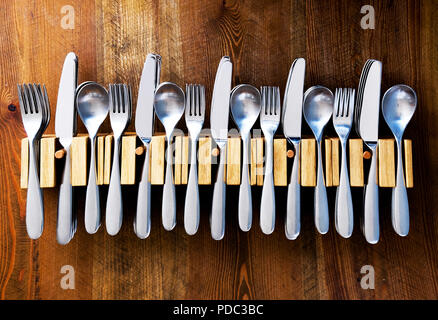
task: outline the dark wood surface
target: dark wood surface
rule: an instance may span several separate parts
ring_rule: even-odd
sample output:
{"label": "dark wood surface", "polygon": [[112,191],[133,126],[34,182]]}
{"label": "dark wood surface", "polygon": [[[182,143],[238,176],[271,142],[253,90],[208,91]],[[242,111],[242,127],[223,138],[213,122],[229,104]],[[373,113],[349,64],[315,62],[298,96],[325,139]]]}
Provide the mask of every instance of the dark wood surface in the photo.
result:
{"label": "dark wood surface", "polygon": [[[361,1],[297,1],[75,1],[75,27],[72,31],[61,28],[61,7],[73,2],[64,0],[20,1],[0,0],[0,7],[0,212],[0,297],[4,299],[375,299],[436,299],[438,295],[438,196],[438,138],[438,110],[436,106],[438,99],[438,2],[433,0]],[[411,229],[408,237],[402,239],[392,230],[390,216],[390,190],[381,190],[381,241],[376,245],[367,245],[360,231],[359,223],[362,189],[354,189],[356,216],[354,234],[349,240],[342,239],[333,229],[333,212],[328,235],[318,235],[313,223],[313,190],[306,187],[302,192],[302,233],[296,241],[287,241],[284,235],[285,188],[277,188],[278,217],[275,232],[269,236],[263,235],[258,226],[260,188],[253,188],[254,208],[254,226],[248,234],[239,230],[237,220],[238,188],[229,187],[227,197],[227,226],[224,240],[217,242],[210,238],[208,218],[211,202],[211,187],[201,187],[201,226],[196,236],[186,236],[183,226],[183,201],[186,188],[178,187],[177,228],[169,233],[161,225],[161,187],[153,187],[152,232],[147,240],[138,240],[133,232],[132,225],[137,188],[124,187],[125,211],[124,223],[120,234],[114,237],[108,236],[102,226],[96,235],[86,234],[83,223],[84,189],[77,189],[78,233],[67,247],[58,245],[55,238],[57,189],[45,190],[45,230],[40,240],[31,241],[25,231],[25,208],[26,192],[19,188],[20,141],[25,135],[18,106],[16,83],[39,82],[47,85],[54,120],[59,78],[64,58],[70,50],[79,56],[79,81],[94,80],[104,84],[122,82],[132,84],[135,102],[144,59],[149,51],[162,54],[162,81],[202,83],[206,85],[208,108],[217,65],[222,55],[230,55],[234,64],[233,84],[250,83],[254,85],[279,85],[283,94],[290,65],[295,57],[307,58],[306,87],[319,83],[333,89],[337,87],[357,87],[362,66],[369,57],[383,61],[383,91],[393,84],[404,83],[413,87],[418,93],[418,108],[405,136],[414,140],[414,171],[415,187],[409,191],[411,214]],[[360,28],[361,5],[371,4],[375,8],[376,22],[374,31]],[[76,278],[74,290],[63,290],[60,285],[62,265],[74,266]],[[375,270],[375,290],[363,290],[360,285],[362,265],[372,265]],[[331,208],[334,203],[334,188],[329,193]],[[54,133],[54,121],[50,122],[47,133]],[[111,131],[107,120],[101,131]],[[382,121],[382,133],[388,134],[387,130]],[[107,199],[104,188],[101,197]]]}

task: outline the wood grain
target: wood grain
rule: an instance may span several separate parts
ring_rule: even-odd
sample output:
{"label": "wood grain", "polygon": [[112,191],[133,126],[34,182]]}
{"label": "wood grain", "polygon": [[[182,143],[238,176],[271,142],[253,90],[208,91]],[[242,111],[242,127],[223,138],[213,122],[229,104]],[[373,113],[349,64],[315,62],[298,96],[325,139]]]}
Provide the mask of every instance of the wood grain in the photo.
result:
{"label": "wood grain", "polygon": [[[435,213],[438,203],[438,153],[438,114],[436,110],[438,74],[437,0],[368,1],[328,0],[299,0],[151,1],[68,0],[4,1],[0,1],[0,77],[2,81],[0,92],[0,151],[0,182],[3,191],[0,196],[0,298],[7,299],[438,299],[438,219]],[[332,226],[324,237],[316,232],[313,221],[313,191],[302,187],[302,232],[296,241],[287,241],[284,235],[285,188],[280,188],[276,195],[278,217],[275,231],[268,238],[258,228],[258,190],[253,194],[254,226],[248,233],[240,232],[237,221],[238,191],[229,186],[227,196],[227,224],[225,238],[220,242],[211,240],[208,219],[211,206],[211,187],[201,187],[201,224],[196,236],[186,236],[183,226],[183,203],[185,192],[177,190],[177,227],[170,233],[161,228],[161,186],[152,186],[152,229],[149,239],[140,240],[131,232],[137,193],[135,186],[124,186],[124,221],[121,232],[115,237],[108,236],[103,227],[94,235],[87,234],[83,228],[84,188],[75,188],[78,211],[78,231],[70,244],[62,247],[55,242],[58,189],[44,189],[45,207],[45,228],[42,238],[33,242],[27,237],[25,225],[26,190],[20,190],[20,142],[26,135],[22,125],[15,88],[17,83],[30,82],[46,83],[53,117],[46,132],[53,135],[58,85],[65,54],[75,51],[79,58],[79,81],[94,80],[103,84],[125,82],[132,86],[134,107],[144,60],[148,52],[160,53],[163,58],[161,81],[172,81],[183,87],[185,83],[200,83],[206,86],[206,117],[204,126],[208,128],[211,94],[218,62],[222,55],[229,55],[233,62],[233,84],[279,85],[283,94],[290,65],[297,56],[307,59],[305,87],[321,84],[333,90],[337,87],[357,87],[362,67],[368,57],[383,61],[382,92],[396,83],[406,83],[417,91],[419,107],[405,134],[414,144],[415,188],[408,191],[411,216],[411,228],[408,237],[398,237],[392,230],[390,214],[390,189],[380,189],[381,241],[376,245],[368,245],[361,234],[359,224],[362,190],[353,191],[356,218],[353,236],[347,240],[339,237]],[[360,8],[366,4],[373,5],[376,15],[376,29],[362,29]],[[373,265],[376,277],[374,290],[362,290],[360,268],[365,265]],[[62,265],[75,267],[75,290],[63,290],[60,286]],[[75,29],[63,29],[61,7],[72,4],[75,11]],[[382,121],[380,138],[392,137]],[[303,120],[303,137],[309,137],[311,133]],[[108,119],[101,128],[101,132],[111,132]],[[158,119],[155,123],[155,132],[164,132]],[[78,132],[86,133],[83,123],[78,121]],[[201,170],[208,181],[211,172]],[[101,190],[102,201],[106,198],[106,190]],[[135,131],[133,120],[127,130]],[[161,172],[150,171],[152,175],[162,176]],[[186,130],[182,120],[178,129]]]}

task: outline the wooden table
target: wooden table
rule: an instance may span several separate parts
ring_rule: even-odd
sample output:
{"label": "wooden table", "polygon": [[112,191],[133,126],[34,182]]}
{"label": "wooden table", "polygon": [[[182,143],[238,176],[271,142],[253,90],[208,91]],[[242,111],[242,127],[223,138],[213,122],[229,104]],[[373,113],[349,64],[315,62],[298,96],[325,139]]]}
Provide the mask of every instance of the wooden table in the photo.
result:
{"label": "wooden table", "polygon": [[[74,2],[66,0],[10,1],[2,0],[0,7],[0,77],[2,81],[0,93],[0,297],[6,299],[431,299],[438,298],[438,196],[438,138],[438,113],[436,107],[438,99],[438,2],[433,0],[363,1],[222,1],[75,1],[73,30],[62,28],[72,23],[64,18],[69,12],[61,9]],[[278,217],[275,231],[270,237],[261,233],[258,223],[260,188],[253,188],[255,218],[251,231],[246,233],[239,231],[237,218],[238,187],[228,188],[227,226],[224,241],[211,240],[208,220],[212,190],[210,186],[201,188],[201,226],[196,236],[186,236],[183,226],[183,205],[185,187],[177,187],[178,206],[176,230],[167,233],[161,225],[161,187],[153,187],[152,232],[147,240],[136,239],[132,226],[137,188],[124,187],[125,215],[122,230],[116,237],[108,236],[102,226],[95,236],[85,233],[83,216],[85,189],[77,189],[78,233],[67,247],[58,245],[55,238],[57,189],[46,189],[44,193],[46,210],[44,235],[37,241],[31,241],[26,234],[25,223],[26,192],[19,187],[20,141],[25,135],[18,106],[16,83],[39,82],[47,85],[54,120],[59,78],[64,58],[70,50],[79,56],[79,81],[94,80],[104,84],[122,82],[132,84],[135,103],[144,60],[148,51],[162,54],[161,81],[172,81],[184,87],[185,82],[206,84],[208,108],[217,65],[222,55],[230,55],[234,65],[233,84],[250,83],[256,86],[279,85],[283,94],[290,65],[295,57],[307,58],[306,87],[319,83],[333,89],[337,87],[357,87],[362,67],[368,57],[383,61],[383,91],[393,84],[406,83],[418,92],[418,108],[405,136],[414,140],[414,188],[409,191],[411,214],[411,229],[408,237],[400,238],[392,229],[390,215],[390,190],[381,188],[381,241],[376,245],[366,244],[359,227],[362,189],[354,189],[356,216],[354,233],[351,239],[341,239],[332,225],[327,235],[318,234],[313,223],[313,190],[305,187],[302,192],[302,233],[296,241],[286,241],[283,228],[286,191],[283,187],[277,190]],[[375,290],[361,289],[361,267],[369,264],[375,269]],[[361,7],[368,4],[375,8],[375,29],[361,29]],[[71,265],[75,272],[75,290],[61,289],[61,267]],[[329,189],[330,206],[333,207],[335,190]],[[55,133],[53,119],[46,133]],[[382,120],[382,135],[390,136]],[[108,120],[101,131],[110,132]],[[158,122],[155,129],[163,131]],[[128,131],[135,130],[132,122]],[[85,132],[81,123],[78,131]]]}

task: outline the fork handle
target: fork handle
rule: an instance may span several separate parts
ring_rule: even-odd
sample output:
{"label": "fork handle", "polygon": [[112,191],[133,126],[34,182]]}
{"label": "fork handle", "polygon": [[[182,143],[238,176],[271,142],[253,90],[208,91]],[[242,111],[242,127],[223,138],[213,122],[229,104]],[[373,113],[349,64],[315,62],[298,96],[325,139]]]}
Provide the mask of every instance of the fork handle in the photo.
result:
{"label": "fork handle", "polygon": [[372,152],[372,157],[371,164],[369,172],[368,181],[364,189],[364,219],[362,228],[366,239],[368,243],[372,244],[376,244],[379,240],[379,197],[377,179],[377,143],[370,143],[369,146]]}
{"label": "fork handle", "polygon": [[41,235],[43,230],[44,220],[44,210],[43,197],[38,176],[37,164],[35,152],[35,140],[29,140],[29,173],[27,194],[26,211],[26,221],[27,233],[31,239],[38,239]]}
{"label": "fork handle", "polygon": [[299,174],[300,142],[297,138],[297,140],[292,140],[292,144],[294,145],[295,153],[291,175],[290,181],[288,186],[287,203],[287,211],[286,216],[285,231],[287,239],[292,240],[296,239],[300,232],[300,191],[301,189],[299,181]]}
{"label": "fork handle", "polygon": [[262,232],[266,234],[270,234],[274,231],[275,223],[275,195],[273,175],[273,144],[272,137],[265,137],[266,154],[265,163],[265,174],[261,198],[260,217],[260,225]]}
{"label": "fork handle", "polygon": [[329,228],[329,224],[328,203],[323,171],[322,158],[321,144],[321,140],[317,140],[317,154],[318,158],[317,175],[317,183],[315,188],[314,195],[315,224],[317,229],[319,233],[323,234],[327,233]]}
{"label": "fork handle", "polygon": [[405,185],[403,168],[402,153],[401,139],[396,139],[397,143],[397,166],[396,187],[392,191],[392,224],[395,231],[401,236],[407,236],[409,229],[409,206],[407,192]]}
{"label": "fork handle", "polygon": [[150,219],[151,205],[150,201],[151,195],[151,185],[149,180],[150,148],[150,142],[146,142],[148,143],[144,143],[145,147],[145,159],[143,167],[141,180],[139,184],[138,194],[137,201],[137,207],[136,216],[134,220],[134,229],[136,234],[140,239],[144,239],[148,237],[150,233],[150,227],[151,223]]}
{"label": "fork handle", "polygon": [[95,150],[95,136],[91,137],[91,150],[90,163],[89,176],[86,195],[85,212],[85,223],[86,231],[91,234],[96,233],[100,225],[100,210],[99,187],[96,181],[96,173]]}
{"label": "fork handle", "polygon": [[172,148],[172,135],[170,134],[167,140],[168,140],[166,167],[165,183],[163,188],[162,209],[162,223],[164,227],[167,231],[171,231],[175,227],[176,223],[176,205],[175,188],[173,180],[173,176],[172,159],[173,155]]}
{"label": "fork handle", "polygon": [[120,178],[119,152],[120,148],[120,137],[114,138],[114,147],[113,164],[111,174],[110,182],[108,192],[108,196],[106,206],[106,227],[108,234],[115,236],[120,230],[122,224],[123,216],[123,209],[122,194]]}
{"label": "fork handle", "polygon": [[225,227],[225,219],[226,197],[226,185],[224,181],[225,177],[224,176],[225,171],[226,153],[226,145],[220,149],[220,160],[217,175],[216,181],[214,185],[212,205],[212,209],[210,217],[211,233],[213,240],[220,240],[224,237]]}
{"label": "fork handle", "polygon": [[199,224],[200,214],[199,187],[198,189],[197,163],[197,139],[191,139],[191,153],[190,170],[186,193],[184,215],[184,223],[185,229],[187,234],[193,235],[197,232]]}
{"label": "fork handle", "polygon": [[353,207],[351,191],[347,166],[346,149],[346,140],[341,142],[341,165],[340,182],[336,192],[335,211],[335,226],[337,231],[342,237],[347,238],[351,236],[353,229]]}
{"label": "fork handle", "polygon": [[250,161],[250,141],[249,135],[243,139],[243,152],[242,175],[242,180],[240,185],[239,194],[239,208],[238,212],[239,220],[239,225],[241,230],[246,232],[251,229],[252,221],[252,199],[250,182],[249,177],[249,172],[248,168]]}
{"label": "fork handle", "polygon": [[57,240],[59,244],[64,245],[68,243],[73,236],[74,231],[73,226],[75,224],[73,220],[73,188],[71,184],[71,157],[70,146],[64,146],[66,152],[65,159],[65,163],[62,181],[59,192],[59,197],[57,217]]}

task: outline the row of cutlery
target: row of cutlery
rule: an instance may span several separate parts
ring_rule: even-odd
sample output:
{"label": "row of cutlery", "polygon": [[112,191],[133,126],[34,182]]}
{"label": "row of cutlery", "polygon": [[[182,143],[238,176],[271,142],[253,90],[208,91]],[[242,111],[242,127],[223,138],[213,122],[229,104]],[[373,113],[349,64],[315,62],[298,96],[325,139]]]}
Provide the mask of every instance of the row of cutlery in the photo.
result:
{"label": "row of cutlery", "polygon": [[[325,126],[331,119],[341,143],[341,169],[335,204],[335,228],[342,237],[349,238],[353,231],[353,208],[346,157],[346,145],[353,123],[358,134],[371,150],[372,158],[367,183],[364,188],[364,205],[361,228],[368,243],[377,243],[379,239],[379,206],[376,170],[382,64],[376,60],[368,60],[363,69],[357,92],[350,88],[340,88],[333,92],[320,85],[311,87],[304,92],[305,61],[302,57],[292,62],[281,107],[279,87],[265,86],[260,89],[248,84],[241,84],[231,89],[232,75],[232,63],[229,57],[223,57],[219,64],[213,89],[210,114],[210,134],[220,150],[216,181],[214,185],[210,221],[212,239],[219,240],[225,235],[226,189],[224,178],[230,110],[243,142],[242,170],[238,208],[238,220],[241,231],[249,231],[252,226],[252,201],[249,168],[251,162],[250,133],[258,118],[265,138],[265,167],[260,209],[260,228],[266,235],[274,232],[276,209],[273,169],[273,138],[281,122],[285,138],[293,145],[295,153],[287,194],[285,230],[287,239],[296,239],[300,232],[300,210],[299,158],[301,135],[301,124],[303,115],[317,142],[317,177],[314,195],[314,216],[316,229],[323,235],[329,230],[329,211],[323,171],[321,144]],[[88,233],[96,233],[101,224],[99,188],[96,182],[95,143],[99,128],[109,114],[114,137],[114,154],[105,213],[105,224],[108,234],[116,235],[123,224],[123,204],[120,177],[120,140],[132,116],[132,101],[130,85],[113,83],[107,88],[90,81],[77,85],[78,62],[75,53],[69,53],[65,60],[59,87],[55,124],[56,135],[66,152],[66,160],[59,192],[57,229],[57,239],[60,244],[67,244],[73,237],[77,227],[76,214],[73,209],[73,190],[70,178],[70,147],[76,132],[76,111],[87,129],[91,143],[91,152],[85,206],[85,227]],[[197,171],[197,141],[204,124],[206,106],[204,85],[187,84],[185,90],[170,82],[160,83],[161,57],[156,54],[149,54],[146,59],[140,81],[135,118],[135,127],[137,135],[144,145],[145,158],[138,190],[136,214],[134,220],[134,231],[141,240],[149,236],[150,227],[151,186],[149,176],[149,155],[155,115],[164,126],[168,143],[166,169],[162,200],[162,224],[166,230],[172,230],[176,224],[176,201],[172,165],[173,152],[171,144],[175,127],[184,113],[190,139],[190,166],[184,210],[184,228],[191,236],[198,231],[200,211]],[[35,148],[50,119],[50,109],[45,86],[35,85],[17,86],[23,123],[29,139],[29,176],[26,213],[26,225],[29,236],[33,239],[39,238],[43,230],[44,210],[36,163]],[[409,208],[403,173],[401,141],[404,130],[414,113],[417,101],[415,91],[406,85],[397,85],[390,88],[382,98],[382,113],[396,140],[398,155],[396,182],[392,197],[392,221],[394,229],[400,236],[407,236],[409,229]]]}

